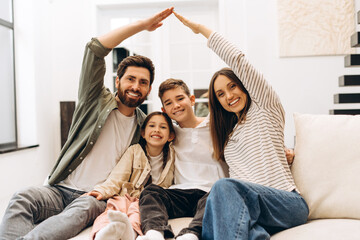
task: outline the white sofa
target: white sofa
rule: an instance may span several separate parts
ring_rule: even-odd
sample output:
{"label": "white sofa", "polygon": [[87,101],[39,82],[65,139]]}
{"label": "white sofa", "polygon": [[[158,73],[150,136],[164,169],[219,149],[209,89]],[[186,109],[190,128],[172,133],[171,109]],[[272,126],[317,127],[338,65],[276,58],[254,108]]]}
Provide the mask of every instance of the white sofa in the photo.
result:
{"label": "white sofa", "polygon": [[[307,202],[310,210],[308,221],[306,224],[280,232],[272,236],[270,240],[355,240],[360,239],[360,138],[360,116],[319,115],[301,114],[294,114],[296,133],[295,160],[292,166],[292,172],[297,186]],[[175,233],[176,233],[190,222],[191,218],[181,218],[169,220]],[[82,240],[89,239],[90,228],[87,228],[78,235],[71,239],[76,240]]]}
{"label": "white sofa", "polygon": [[360,239],[360,135],[360,116],[294,114],[296,133],[295,156],[295,160],[291,169],[295,180],[296,185],[308,204],[310,211],[307,224],[302,225],[276,234],[270,239],[275,240],[313,240],[353,240]]}

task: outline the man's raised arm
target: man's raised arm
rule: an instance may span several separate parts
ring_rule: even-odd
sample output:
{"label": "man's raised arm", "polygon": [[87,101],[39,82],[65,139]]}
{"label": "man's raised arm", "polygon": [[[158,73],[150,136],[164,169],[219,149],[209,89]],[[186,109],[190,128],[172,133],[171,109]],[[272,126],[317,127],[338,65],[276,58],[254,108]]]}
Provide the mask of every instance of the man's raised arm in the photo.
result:
{"label": "man's raised arm", "polygon": [[111,49],[115,47],[123,41],[128,38],[135,34],[144,30],[153,31],[163,25],[162,21],[172,14],[173,7],[166,9],[159,13],[153,16],[146,19],[136,21],[136,22],[123,26],[111,31],[108,33],[97,38],[104,47]]}

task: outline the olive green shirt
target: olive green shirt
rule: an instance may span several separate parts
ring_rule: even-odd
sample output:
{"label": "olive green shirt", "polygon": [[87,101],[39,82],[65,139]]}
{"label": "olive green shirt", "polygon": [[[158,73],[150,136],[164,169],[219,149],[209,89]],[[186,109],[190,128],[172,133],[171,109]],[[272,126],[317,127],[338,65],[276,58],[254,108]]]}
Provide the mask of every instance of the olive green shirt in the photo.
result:
{"label": "olive green shirt", "polygon": [[[48,183],[52,185],[56,184],[65,179],[71,172],[75,170],[91,150],[96,142],[111,111],[117,110],[118,106],[115,98],[116,94],[110,92],[110,90],[105,88],[104,84],[105,66],[105,62],[104,57],[112,50],[104,47],[95,37],[86,46],[83,61],[79,84],[78,97],[78,102],[74,112],[71,126],[69,132],[68,138],[61,151],[56,163],[49,176]],[[136,116],[137,126],[130,145],[138,143],[140,136],[140,128],[146,116],[138,107],[135,111]]]}

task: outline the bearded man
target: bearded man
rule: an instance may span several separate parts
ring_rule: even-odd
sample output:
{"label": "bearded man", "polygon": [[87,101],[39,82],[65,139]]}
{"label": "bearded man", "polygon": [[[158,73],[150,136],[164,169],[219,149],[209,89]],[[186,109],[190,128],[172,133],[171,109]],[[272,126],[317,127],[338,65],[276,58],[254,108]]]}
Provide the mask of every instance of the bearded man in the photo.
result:
{"label": "bearded man", "polygon": [[152,83],[154,79],[154,66],[150,59],[142,56],[132,56],[125,59],[119,64],[116,81],[117,93],[113,94],[104,86],[105,62],[104,58],[112,49],[129,37],[144,30],[153,31],[162,25],[162,21],[172,13],[172,7],[149,18],[138,21],[114,30],[100,37],[92,39],[86,46],[83,61],[78,94],[78,100],[68,138],[53,169],[49,176],[47,185],[38,187],[29,187],[14,194],[4,215],[0,228],[0,239],[68,239],[76,235],[83,229],[92,224],[95,218],[105,210],[106,202],[83,194],[93,189],[95,185],[104,182],[111,171],[127,148],[131,145],[137,143],[140,137],[140,127],[145,117],[144,113],[137,107],[143,102],[150,92]]}

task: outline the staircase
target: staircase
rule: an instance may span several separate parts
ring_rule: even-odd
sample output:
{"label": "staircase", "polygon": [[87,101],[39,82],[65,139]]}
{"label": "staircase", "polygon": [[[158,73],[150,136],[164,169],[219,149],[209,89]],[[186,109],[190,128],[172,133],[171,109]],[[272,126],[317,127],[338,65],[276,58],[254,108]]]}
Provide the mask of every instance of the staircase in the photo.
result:
{"label": "staircase", "polygon": [[[340,93],[334,95],[334,104],[360,104],[360,93]],[[339,77],[339,87],[355,87],[360,86],[360,75],[345,75]],[[360,54],[349,54],[344,57],[344,65],[346,68],[351,67],[360,67]],[[330,114],[335,115],[360,115],[360,109],[334,109],[329,111]],[[360,32],[355,32],[351,37],[351,47],[360,47]],[[357,23],[360,24],[360,10],[357,14]]]}

